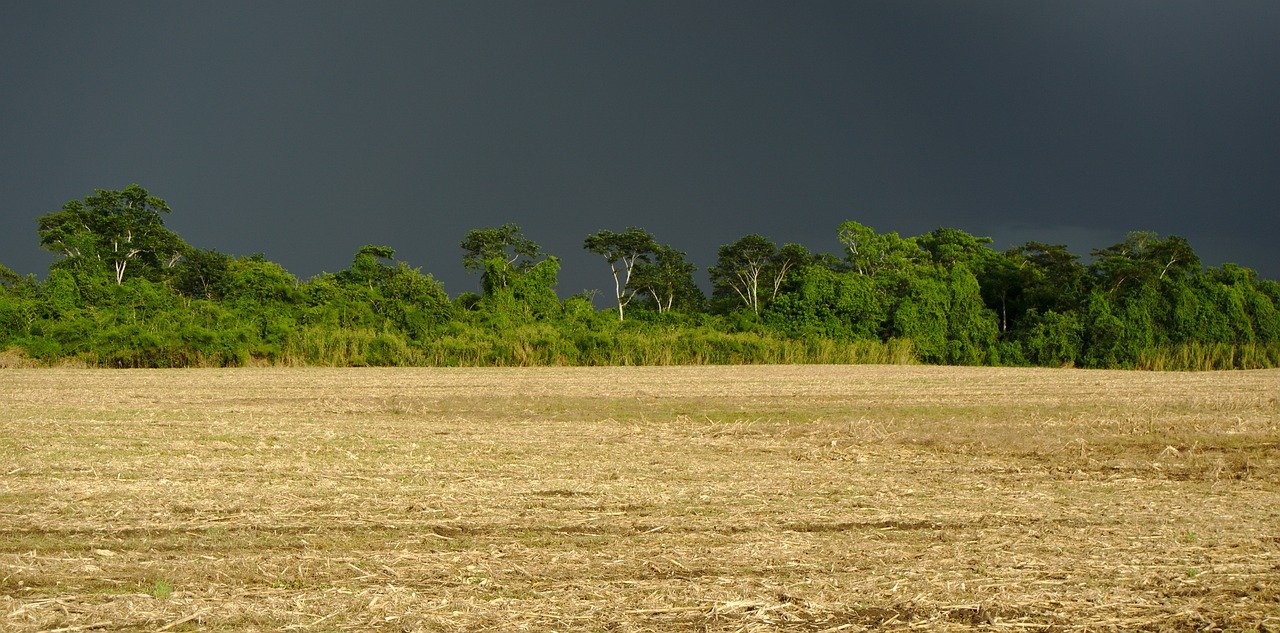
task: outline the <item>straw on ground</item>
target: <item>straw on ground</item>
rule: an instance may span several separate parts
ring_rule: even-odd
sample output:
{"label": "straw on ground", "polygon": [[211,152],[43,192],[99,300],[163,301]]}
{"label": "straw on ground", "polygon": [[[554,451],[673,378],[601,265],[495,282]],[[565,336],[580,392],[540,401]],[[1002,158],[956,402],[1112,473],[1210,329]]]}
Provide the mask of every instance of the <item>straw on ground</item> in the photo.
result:
{"label": "straw on ground", "polygon": [[1280,616],[1280,372],[1161,373],[925,367],[774,367],[518,369],[274,369],[157,371],[7,370],[0,372],[0,628],[9,631],[164,630],[472,631],[851,631],[868,629],[995,630],[1276,630]]}

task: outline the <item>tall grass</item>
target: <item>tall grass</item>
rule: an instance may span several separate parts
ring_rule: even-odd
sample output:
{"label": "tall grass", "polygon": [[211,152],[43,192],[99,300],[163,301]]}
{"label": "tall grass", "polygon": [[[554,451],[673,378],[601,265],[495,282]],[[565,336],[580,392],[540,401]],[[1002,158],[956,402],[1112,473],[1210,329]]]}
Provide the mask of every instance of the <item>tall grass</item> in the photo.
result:
{"label": "tall grass", "polygon": [[[655,366],[678,365],[793,364],[913,364],[918,362],[911,339],[841,341],[821,338],[791,339],[765,331],[729,332],[703,327],[656,328],[647,327],[617,328],[604,331],[558,327],[548,324],[527,324],[504,331],[468,325],[423,341],[409,341],[395,331],[304,326],[289,334],[277,352],[211,356],[171,354],[165,364],[210,365],[243,364],[247,358],[273,365],[300,366]],[[1135,364],[1136,369],[1160,371],[1205,371],[1280,367],[1280,346],[1188,343],[1145,350]],[[120,365],[120,358],[99,358],[95,364]],[[145,358],[128,359],[145,362]]]}
{"label": "tall grass", "polygon": [[607,333],[585,332],[561,332],[552,328],[528,327],[509,333],[486,333],[473,330],[433,340],[422,345],[424,364],[440,366],[631,366],[761,364],[907,364],[915,362],[910,340],[840,342],[823,339],[796,340],[752,332],[728,333],[704,329],[656,330],[618,330]]}
{"label": "tall grass", "polygon": [[[52,365],[71,362],[100,367],[192,367],[256,365],[305,366],[623,366],[786,364],[912,364],[919,362],[911,339],[869,340],[840,340],[816,337],[790,338],[764,327],[732,332],[716,325],[629,322],[624,324],[601,319],[582,323],[536,322],[496,327],[482,323],[449,323],[433,334],[414,340],[395,328],[345,328],[327,324],[282,324],[273,327],[177,324],[161,322],[117,324],[87,330],[85,335],[62,346],[49,338],[28,336],[0,353],[0,367]],[[1141,353],[1132,366],[1145,371],[1205,371],[1280,367],[1280,344],[1192,343],[1150,348]]]}
{"label": "tall grass", "polygon": [[410,346],[401,335],[393,331],[376,331],[368,329],[353,329],[306,326],[288,334],[278,357],[273,364],[307,366],[409,366],[425,364],[425,358],[421,351]]}
{"label": "tall grass", "polygon": [[1207,371],[1237,369],[1266,369],[1280,366],[1280,345],[1209,343],[1194,342],[1146,350],[1140,355],[1135,367],[1139,369],[1161,371]]}

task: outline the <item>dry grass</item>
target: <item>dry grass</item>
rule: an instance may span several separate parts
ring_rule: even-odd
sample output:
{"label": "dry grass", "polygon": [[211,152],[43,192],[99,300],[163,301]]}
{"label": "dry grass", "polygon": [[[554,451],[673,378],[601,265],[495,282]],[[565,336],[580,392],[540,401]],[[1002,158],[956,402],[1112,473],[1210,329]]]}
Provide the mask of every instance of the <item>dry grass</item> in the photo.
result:
{"label": "dry grass", "polygon": [[620,631],[1093,630],[1280,630],[1280,371],[1167,374],[1064,370],[866,366],[516,369],[0,370],[0,630]]}
{"label": "dry grass", "polygon": [[0,369],[27,368],[39,367],[40,363],[28,357],[24,351],[19,348],[8,348],[6,349],[0,349]]}

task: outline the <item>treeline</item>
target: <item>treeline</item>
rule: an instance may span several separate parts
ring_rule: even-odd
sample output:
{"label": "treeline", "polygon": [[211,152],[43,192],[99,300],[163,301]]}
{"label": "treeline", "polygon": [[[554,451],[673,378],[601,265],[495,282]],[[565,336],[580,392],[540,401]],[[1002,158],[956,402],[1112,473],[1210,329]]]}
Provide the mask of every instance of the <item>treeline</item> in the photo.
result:
{"label": "treeline", "polygon": [[1002,252],[990,248],[991,240],[946,227],[908,239],[849,221],[834,229],[839,256],[750,235],[719,248],[708,297],[694,281],[695,266],[684,255],[640,228],[586,235],[583,248],[601,256],[601,279],[612,280],[612,308],[598,311],[587,293],[562,299],[555,292],[560,263],[513,225],[472,230],[460,242],[463,265],[478,275],[480,292],[450,297],[432,276],[396,259],[390,246],[369,245],[357,250],[348,269],[301,280],[262,255],[239,257],[193,247],[163,225],[168,205],[135,184],[118,191],[100,190],[38,219],[40,245],[60,255],[43,282],[0,266],[0,364],[82,364],[111,367],[237,366],[255,364],[351,366],[370,365],[587,365],[785,363],[934,363],[1162,369],[1262,368],[1280,366],[1280,285],[1234,264],[1205,269],[1186,239],[1135,231],[1122,243],[1095,251],[1088,265],[1062,246],[1033,242]]}

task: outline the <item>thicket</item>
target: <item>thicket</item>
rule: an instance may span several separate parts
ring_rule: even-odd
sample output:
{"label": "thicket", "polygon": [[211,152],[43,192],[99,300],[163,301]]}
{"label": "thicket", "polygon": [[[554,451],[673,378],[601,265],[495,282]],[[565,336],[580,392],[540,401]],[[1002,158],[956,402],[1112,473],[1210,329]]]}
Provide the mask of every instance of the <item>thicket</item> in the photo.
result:
{"label": "thicket", "polygon": [[1087,265],[1063,246],[1033,242],[1002,252],[990,248],[991,240],[946,227],[908,239],[848,221],[834,231],[841,254],[815,254],[798,244],[779,245],[755,234],[721,247],[709,274],[713,292],[705,296],[685,255],[638,228],[587,235],[583,247],[604,257],[613,274],[615,306],[599,310],[585,294],[561,299],[555,292],[560,263],[510,225],[471,230],[460,243],[464,265],[478,274],[480,292],[449,296],[434,277],[396,259],[390,246],[369,245],[357,250],[348,269],[301,280],[262,255],[239,257],[192,247],[163,225],[168,206],[135,184],[120,191],[100,190],[39,219],[40,244],[60,255],[44,281],[0,267],[0,365],[73,363],[107,367],[243,366],[256,364],[347,366],[433,365],[437,366],[624,365],[780,363],[935,363],[1194,370],[1280,367],[1280,285],[1235,264],[1206,269],[1185,239],[1135,231],[1122,243],[1095,251]]}

